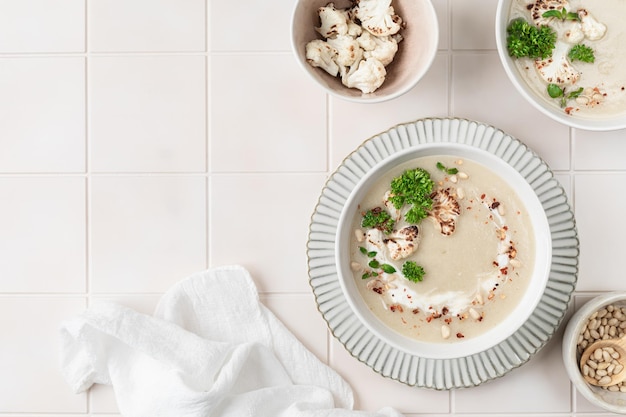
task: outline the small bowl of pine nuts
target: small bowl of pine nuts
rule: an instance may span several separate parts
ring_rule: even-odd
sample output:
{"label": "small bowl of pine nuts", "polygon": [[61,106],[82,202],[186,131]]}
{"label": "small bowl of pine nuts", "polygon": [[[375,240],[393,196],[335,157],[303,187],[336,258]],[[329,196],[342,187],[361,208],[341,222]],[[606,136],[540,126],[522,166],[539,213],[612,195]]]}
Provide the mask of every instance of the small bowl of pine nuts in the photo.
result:
{"label": "small bowl of pine nuts", "polygon": [[615,413],[626,414],[626,381],[602,386],[596,386],[589,383],[585,380],[585,376],[601,380],[616,374],[621,371],[622,363],[626,362],[626,358],[621,358],[619,354],[611,349],[591,355],[590,359],[581,365],[581,357],[586,348],[598,340],[617,339],[626,334],[626,292],[611,292],[596,297],[590,300],[574,313],[567,325],[564,333],[562,345],[562,352],[564,364],[569,377],[576,388],[588,401],[598,407]]}

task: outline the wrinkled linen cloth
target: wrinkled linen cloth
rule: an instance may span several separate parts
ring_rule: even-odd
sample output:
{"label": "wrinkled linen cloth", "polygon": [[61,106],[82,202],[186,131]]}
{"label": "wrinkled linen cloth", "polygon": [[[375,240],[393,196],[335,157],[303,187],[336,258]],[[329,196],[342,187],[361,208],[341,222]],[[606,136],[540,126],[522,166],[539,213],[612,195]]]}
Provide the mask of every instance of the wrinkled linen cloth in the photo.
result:
{"label": "wrinkled linen cloth", "polygon": [[353,393],[348,384],[334,371],[320,361],[297,340],[271,312],[260,303],[254,283],[247,271],[240,266],[229,266],[209,270],[192,276],[178,283],[161,298],[153,317],[113,303],[103,303],[92,306],[81,315],[63,322],[60,329],[61,347],[61,368],[66,380],[77,394],[96,384],[112,385],[121,415],[128,417],[361,417],[403,417],[391,407],[372,412],[353,410]]}

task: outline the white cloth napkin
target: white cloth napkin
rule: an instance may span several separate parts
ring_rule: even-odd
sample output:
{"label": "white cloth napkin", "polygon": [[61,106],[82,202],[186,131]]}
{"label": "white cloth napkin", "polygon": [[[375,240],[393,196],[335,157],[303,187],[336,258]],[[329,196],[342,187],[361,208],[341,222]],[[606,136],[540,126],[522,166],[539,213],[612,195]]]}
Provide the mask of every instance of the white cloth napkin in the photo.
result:
{"label": "white cloth napkin", "polygon": [[377,412],[354,411],[352,390],[338,374],[320,361],[299,342],[270,311],[260,303],[254,283],[246,270],[238,266],[227,266],[196,274],[180,282],[167,292],[159,302],[154,316],[145,315],[120,305],[109,303],[96,304],[77,317],[61,323],[61,365],[64,376],[75,393],[83,392],[96,383],[113,385],[121,415],[128,417],[248,417],[403,417],[392,408],[384,408]]}

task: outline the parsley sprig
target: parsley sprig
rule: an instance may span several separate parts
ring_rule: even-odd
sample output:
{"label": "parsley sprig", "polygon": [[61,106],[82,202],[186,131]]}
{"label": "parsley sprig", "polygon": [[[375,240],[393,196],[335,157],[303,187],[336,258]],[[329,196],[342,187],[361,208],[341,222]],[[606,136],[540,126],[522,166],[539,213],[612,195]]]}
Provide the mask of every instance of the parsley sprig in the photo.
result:
{"label": "parsley sprig", "polygon": [[412,224],[417,224],[422,220],[427,217],[429,211],[432,207],[432,200],[430,196],[434,187],[434,183],[427,171],[421,168],[417,168],[407,170],[401,175],[392,180],[389,200],[397,210],[406,205],[411,206],[405,215],[405,220]]}
{"label": "parsley sprig", "polygon": [[395,220],[390,216],[388,212],[384,210],[380,207],[377,207],[366,211],[363,215],[361,223],[362,227],[371,228],[376,228],[380,230],[386,234],[390,234],[393,230],[395,224]]}
{"label": "parsley sprig", "polygon": [[402,269],[402,273],[407,280],[414,282],[421,282],[425,274],[424,268],[413,261],[406,261],[403,265]]}
{"label": "parsley sprig", "polygon": [[595,60],[594,50],[590,47],[583,44],[577,44],[571,48],[568,54],[569,60],[573,61],[577,60],[588,63],[593,63]]}
{"label": "parsley sprig", "polygon": [[534,59],[545,59],[551,56],[557,39],[557,32],[549,26],[536,26],[531,24],[523,18],[518,18],[511,21],[507,28],[507,48],[510,56],[517,58],[528,57]]}

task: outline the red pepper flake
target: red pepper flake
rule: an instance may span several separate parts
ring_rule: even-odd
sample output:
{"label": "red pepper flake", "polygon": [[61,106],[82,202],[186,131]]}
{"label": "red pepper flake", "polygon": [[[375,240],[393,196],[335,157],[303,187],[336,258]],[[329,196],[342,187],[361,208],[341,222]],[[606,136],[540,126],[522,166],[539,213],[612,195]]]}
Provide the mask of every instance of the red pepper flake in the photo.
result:
{"label": "red pepper flake", "polygon": [[447,317],[444,321],[446,324],[450,324],[452,322],[452,318],[451,317]]}
{"label": "red pepper flake", "polygon": [[482,201],[483,200],[484,200],[486,196],[484,193],[480,195],[482,196],[480,197]]}
{"label": "red pepper flake", "polygon": [[457,332],[459,333],[456,333],[456,337],[458,338],[462,338],[466,337],[460,332]]}
{"label": "red pepper flake", "polygon": [[448,307],[444,306],[442,309],[442,313],[443,315],[447,315],[449,311]]}
{"label": "red pepper flake", "polygon": [[505,268],[501,268],[500,271],[503,275],[507,275],[508,273],[508,267],[503,267]]}
{"label": "red pepper flake", "polygon": [[571,115],[572,112],[574,108],[570,106],[565,108],[565,113],[569,115]]}
{"label": "red pepper flake", "polygon": [[394,304],[390,306],[390,310],[393,312],[395,312],[397,311],[401,313],[403,312],[403,309],[401,305],[397,304]]}
{"label": "red pepper flake", "polygon": [[416,308],[412,310],[413,315],[414,314],[417,314],[421,311],[417,308]]}

